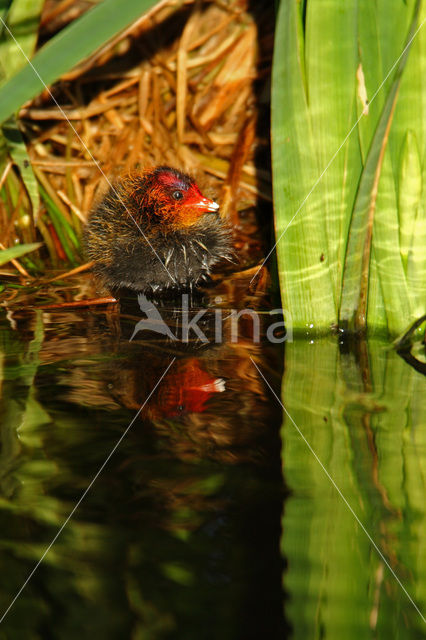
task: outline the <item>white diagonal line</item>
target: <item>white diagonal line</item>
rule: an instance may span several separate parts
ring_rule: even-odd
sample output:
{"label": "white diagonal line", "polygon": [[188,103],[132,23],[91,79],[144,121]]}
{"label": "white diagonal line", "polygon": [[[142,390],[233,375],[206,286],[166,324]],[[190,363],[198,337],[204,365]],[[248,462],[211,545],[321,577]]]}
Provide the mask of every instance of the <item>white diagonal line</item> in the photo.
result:
{"label": "white diagonal line", "polygon": [[[364,110],[351,128],[340,145],[327,164],[305,197],[279,237],[272,248],[264,259],[254,275],[250,281],[251,284],[265,264],[288,229],[312,193],[316,188],[340,151],[360,121],[364,116]],[[412,37],[402,51],[373,95],[368,104],[370,105],[375,99],[392,72],[415,38],[426,21],[426,17],[415,32]]]}
{"label": "white diagonal line", "polygon": [[426,619],[406,589],[380,549],[377,545],[356,513],[345,497],[340,489],[304,435],[290,414],[265,377],[260,369],[251,356],[250,357],[251,361],[277,401],[281,406],[287,416],[290,420],[300,436],[303,440],[333,486],[373,546],[380,557],[386,565],[393,576],[409,600],[420,616],[423,622],[426,623]]}
{"label": "white diagonal line", "polygon": [[0,619],[0,625],[12,607],[21,594],[24,589],[33,576],[44,559],[60,535],[99,476],[125,437],[143,409],[146,405],[176,359],[174,356],[173,358],[133,418],[110,452],[81,496],[52,540],[33,569],[32,570],[21,587],[16,594]]}
{"label": "white diagonal line", "polygon": [[151,249],[173,282],[177,284],[175,279],[171,274],[165,265],[137,222],[128,209],[114,186],[104,172],[99,163],[95,158],[73,125],[60,105],[55,98],[50,90],[28,57],[4,20],[0,16],[0,21],[11,37],[42,84],[45,88],[63,116],[70,126],[76,136],[95,164],[98,169],[109,185],[111,189],[120,202]]}

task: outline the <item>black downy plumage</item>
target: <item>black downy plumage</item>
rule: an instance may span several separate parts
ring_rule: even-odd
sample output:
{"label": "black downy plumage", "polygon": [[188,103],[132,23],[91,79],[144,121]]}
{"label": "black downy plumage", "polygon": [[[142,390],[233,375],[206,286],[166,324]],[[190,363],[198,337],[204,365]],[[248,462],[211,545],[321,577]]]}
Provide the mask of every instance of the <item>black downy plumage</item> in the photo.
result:
{"label": "black downy plumage", "polygon": [[161,166],[142,174],[132,174],[117,181],[95,207],[90,216],[84,234],[84,241],[87,257],[94,262],[93,271],[106,287],[112,290],[125,288],[140,292],[161,294],[182,289],[188,289],[208,279],[211,269],[224,260],[232,261],[231,235],[230,230],[218,214],[219,207],[215,202],[204,197],[193,179],[189,176],[171,167]]}

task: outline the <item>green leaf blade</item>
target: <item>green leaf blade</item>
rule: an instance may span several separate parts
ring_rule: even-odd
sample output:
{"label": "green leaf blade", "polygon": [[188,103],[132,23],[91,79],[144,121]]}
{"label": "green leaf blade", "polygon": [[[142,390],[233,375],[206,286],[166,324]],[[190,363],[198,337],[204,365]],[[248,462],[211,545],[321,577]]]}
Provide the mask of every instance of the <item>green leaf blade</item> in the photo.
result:
{"label": "green leaf blade", "polygon": [[128,0],[124,3],[120,0],[105,0],[66,27],[50,40],[34,57],[31,62],[0,87],[0,123],[14,113],[27,101],[35,97],[48,85],[52,84],[64,73],[72,68],[91,54],[109,39],[125,28],[149,9],[156,4],[156,0]]}
{"label": "green leaf blade", "polygon": [[[281,3],[277,23],[273,68],[272,113],[272,156],[274,201],[279,271],[284,307],[291,312],[294,326],[300,328],[314,323],[324,331],[335,314],[335,303],[330,272],[325,257],[327,253],[327,240],[323,222],[321,205],[317,198],[305,198],[317,181],[319,174],[304,83],[303,54],[303,45],[297,1]],[[322,304],[320,308],[315,302],[319,290],[321,292]],[[309,251],[301,251],[301,247],[310,247]]]}
{"label": "green leaf blade", "polygon": [[7,263],[14,259],[19,258],[30,252],[34,251],[42,246],[42,243],[28,243],[30,244],[17,245],[17,246],[1,250],[0,251],[0,267]]}

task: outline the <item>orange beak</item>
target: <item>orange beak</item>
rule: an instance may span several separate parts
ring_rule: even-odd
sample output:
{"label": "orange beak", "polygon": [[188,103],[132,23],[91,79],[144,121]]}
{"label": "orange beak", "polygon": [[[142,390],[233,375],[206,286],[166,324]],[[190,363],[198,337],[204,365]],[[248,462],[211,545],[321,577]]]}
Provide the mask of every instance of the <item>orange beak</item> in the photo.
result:
{"label": "orange beak", "polygon": [[219,208],[219,205],[215,202],[204,197],[203,197],[198,200],[198,201],[191,203],[190,207],[194,207],[199,208],[207,212],[217,212]]}

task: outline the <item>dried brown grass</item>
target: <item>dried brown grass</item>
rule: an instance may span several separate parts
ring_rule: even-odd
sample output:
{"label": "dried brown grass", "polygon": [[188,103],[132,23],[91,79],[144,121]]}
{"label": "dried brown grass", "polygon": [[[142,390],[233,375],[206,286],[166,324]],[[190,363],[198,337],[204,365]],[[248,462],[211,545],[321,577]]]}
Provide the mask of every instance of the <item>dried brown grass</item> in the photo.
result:
{"label": "dried brown grass", "polygon": [[[28,145],[29,154],[39,182],[67,222],[79,233],[95,200],[115,176],[134,168],[165,164],[179,167],[195,175],[203,189],[220,200],[223,215],[230,217],[237,234],[236,247],[247,255],[247,264],[259,257],[260,245],[254,216],[241,218],[240,213],[270,200],[268,105],[273,22],[271,13],[260,8],[255,16],[249,10],[249,0],[182,1],[169,0],[165,2],[55,84],[53,92],[62,109],[56,106],[47,92],[21,109],[20,119]],[[65,253],[44,205],[29,223],[29,200],[21,183],[18,206],[4,200],[0,217],[3,244],[7,245],[43,238],[50,257],[45,264],[60,267]],[[88,3],[64,1],[58,3],[47,3],[42,21],[43,34],[45,38],[83,11]]]}

